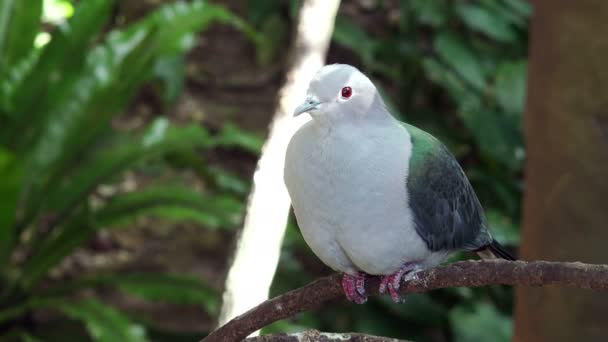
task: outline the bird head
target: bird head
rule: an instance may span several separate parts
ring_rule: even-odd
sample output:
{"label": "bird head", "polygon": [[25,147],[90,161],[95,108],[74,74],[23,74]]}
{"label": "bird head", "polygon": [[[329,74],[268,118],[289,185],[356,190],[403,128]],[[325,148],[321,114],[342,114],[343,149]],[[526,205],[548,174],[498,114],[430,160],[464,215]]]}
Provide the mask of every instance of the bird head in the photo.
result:
{"label": "bird head", "polygon": [[327,122],[334,122],[338,120],[359,120],[387,114],[384,104],[376,88],[370,79],[353,66],[342,64],[331,64],[323,67],[316,73],[309,86],[305,101],[295,109],[294,116],[307,112],[315,119]]}

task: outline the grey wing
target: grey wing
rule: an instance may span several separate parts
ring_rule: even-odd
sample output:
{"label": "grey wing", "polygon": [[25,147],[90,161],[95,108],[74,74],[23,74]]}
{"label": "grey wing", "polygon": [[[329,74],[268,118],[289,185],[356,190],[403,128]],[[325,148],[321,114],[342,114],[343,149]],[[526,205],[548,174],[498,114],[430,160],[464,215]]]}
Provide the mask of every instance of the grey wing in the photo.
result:
{"label": "grey wing", "polygon": [[483,247],[492,242],[492,238],[487,230],[486,220],[480,203],[465,174],[456,160],[443,144],[439,143],[432,150],[428,151],[422,159],[410,167],[407,185],[409,193],[410,208],[413,212],[415,227],[417,232],[426,243],[428,248],[433,251],[466,249],[473,250]]}

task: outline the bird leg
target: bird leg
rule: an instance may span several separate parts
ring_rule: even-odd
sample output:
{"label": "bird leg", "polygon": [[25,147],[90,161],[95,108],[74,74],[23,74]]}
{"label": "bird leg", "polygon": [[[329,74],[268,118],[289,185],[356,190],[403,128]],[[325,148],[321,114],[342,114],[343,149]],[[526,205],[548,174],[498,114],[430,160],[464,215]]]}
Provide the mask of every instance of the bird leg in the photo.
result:
{"label": "bird leg", "polygon": [[382,294],[388,292],[395,303],[403,303],[405,298],[401,298],[401,296],[398,291],[400,287],[402,280],[405,281],[413,278],[414,274],[421,270],[420,266],[416,264],[412,263],[406,263],[396,272],[392,274],[388,275],[381,276],[381,283],[379,287],[379,293]]}
{"label": "bird leg", "polygon": [[348,300],[354,302],[358,304],[362,304],[367,301],[367,297],[365,287],[366,274],[362,272],[359,272],[355,275],[344,274],[342,280],[342,287],[345,294]]}

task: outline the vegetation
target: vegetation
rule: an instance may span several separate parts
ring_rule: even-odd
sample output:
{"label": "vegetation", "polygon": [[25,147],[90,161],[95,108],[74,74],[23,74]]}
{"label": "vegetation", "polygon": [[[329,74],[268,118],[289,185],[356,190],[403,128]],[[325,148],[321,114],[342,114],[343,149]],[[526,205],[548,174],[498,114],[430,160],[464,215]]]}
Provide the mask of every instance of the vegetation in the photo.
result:
{"label": "vegetation", "polygon": [[[222,7],[199,0],[166,4],[139,20],[122,26],[112,22],[116,2],[108,0],[69,1],[65,0],[0,0],[0,259],[0,336],[32,341],[37,339],[31,334],[32,313],[50,310],[82,323],[91,338],[100,341],[137,341],[150,339],[154,321],[118,310],[94,296],[73,296],[86,288],[113,287],[145,300],[197,305],[216,316],[220,294],[202,279],[180,274],[137,273],[125,275],[106,273],[56,280],[48,274],[78,249],[85,248],[100,230],[127,229],[138,215],[151,215],[170,220],[194,222],[206,229],[232,229],[240,223],[247,185],[230,171],[204,164],[205,157],[220,147],[259,153],[260,139],[227,123],[219,132],[195,123],[180,125],[160,116],[139,129],[124,129],[113,124],[145,86],[154,86],[170,109],[183,90],[186,53],[194,47],[195,37],[215,22],[233,26],[255,46],[259,64],[268,68],[283,57],[288,28],[297,14],[297,2],[249,1],[245,22]],[[398,2],[380,1],[370,10],[383,21],[365,25],[362,11],[342,11],[337,20],[329,61],[352,62],[371,74],[382,87],[394,113],[441,138],[459,158],[484,205],[496,238],[512,247],[518,244],[522,185],[522,167],[525,156],[521,126],[526,80],[527,31],[531,8],[526,0],[435,1],[411,0]],[[354,331],[426,341],[505,341],[510,340],[512,295],[508,288],[495,287],[479,289],[454,289],[410,296],[404,305],[394,305],[388,299],[374,300],[364,306],[340,304],[273,325],[267,331],[289,331],[309,327],[333,331]],[[277,294],[303,284],[322,273],[314,265],[314,260],[293,223],[289,228],[273,292]],[[152,184],[127,191],[119,187],[109,195],[98,191],[102,185],[118,185],[128,170],[155,174]],[[201,190],[165,174],[188,168],[209,185]],[[355,2],[343,1],[345,7],[359,8]]]}
{"label": "vegetation", "polygon": [[[54,267],[93,237],[98,230],[125,227],[124,222],[137,215],[152,214],[176,220],[194,220],[208,227],[233,227],[239,220],[242,206],[234,195],[196,192],[184,184],[154,184],[133,192],[119,192],[110,196],[100,196],[97,190],[100,185],[118,180],[127,170],[144,167],[172,155],[183,156],[221,144],[233,143],[229,129],[216,137],[197,125],[175,126],[160,117],[136,134],[112,130],[111,120],[126,109],[129,102],[145,82],[160,78],[167,73],[179,75],[180,64],[173,70],[164,70],[191,47],[194,35],[213,22],[225,22],[242,27],[241,22],[227,11],[202,1],[166,5],[143,19],[126,27],[105,32],[114,3],[106,0],[89,0],[78,3],[71,18],[54,29],[47,43],[40,43],[39,32],[43,1],[4,1],[0,18],[0,76],[0,185],[3,200],[0,212],[0,321],[4,333],[20,335],[26,339],[27,314],[37,309],[53,309],[84,323],[93,338],[100,341],[145,341],[145,329],[124,314],[96,299],[74,300],[71,292],[84,287],[113,286],[144,299],[197,304],[212,313],[217,309],[217,295],[200,280],[178,275],[134,274],[127,276],[100,275],[82,279],[77,278],[48,286],[47,276]],[[166,92],[170,92],[180,80],[164,80]],[[62,5],[71,12],[71,5],[65,1]]]}

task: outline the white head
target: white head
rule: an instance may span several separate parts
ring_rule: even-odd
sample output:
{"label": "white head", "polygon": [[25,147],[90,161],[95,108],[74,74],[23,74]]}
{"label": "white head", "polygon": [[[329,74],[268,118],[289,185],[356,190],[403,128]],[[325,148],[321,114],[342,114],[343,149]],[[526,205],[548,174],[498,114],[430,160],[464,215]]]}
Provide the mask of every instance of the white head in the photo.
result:
{"label": "white head", "polygon": [[390,116],[386,110],[383,102],[376,88],[370,79],[353,66],[342,64],[333,64],[322,67],[316,74],[310,83],[305,102],[295,109],[294,116],[307,112],[315,119],[326,122],[333,122],[343,120],[349,120],[372,119]]}

